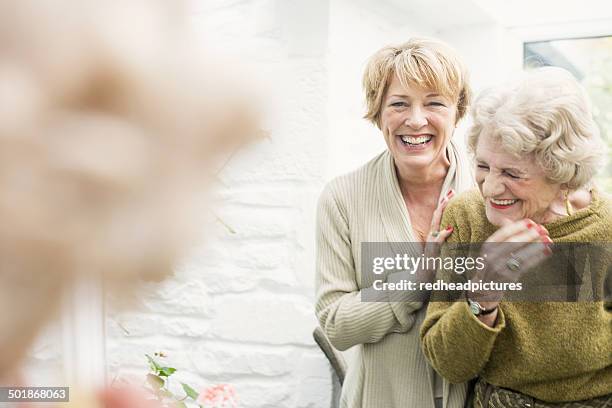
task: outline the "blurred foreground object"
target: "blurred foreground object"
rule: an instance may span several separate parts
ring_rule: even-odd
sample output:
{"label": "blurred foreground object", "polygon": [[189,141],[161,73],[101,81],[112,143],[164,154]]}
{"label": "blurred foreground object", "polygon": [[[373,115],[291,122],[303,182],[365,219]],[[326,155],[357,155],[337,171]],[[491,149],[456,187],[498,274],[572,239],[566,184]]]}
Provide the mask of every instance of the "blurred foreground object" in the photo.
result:
{"label": "blurred foreground object", "polygon": [[163,278],[196,234],[194,218],[202,212],[205,188],[217,159],[259,134],[257,107],[236,76],[230,77],[226,67],[207,60],[189,30],[182,1],[140,0],[109,0],[102,2],[75,0],[5,0],[0,3],[0,226],[0,329],[0,372],[4,375],[17,367],[41,326],[52,317],[63,289],[79,274],[93,274],[119,286],[132,286],[140,277]]}

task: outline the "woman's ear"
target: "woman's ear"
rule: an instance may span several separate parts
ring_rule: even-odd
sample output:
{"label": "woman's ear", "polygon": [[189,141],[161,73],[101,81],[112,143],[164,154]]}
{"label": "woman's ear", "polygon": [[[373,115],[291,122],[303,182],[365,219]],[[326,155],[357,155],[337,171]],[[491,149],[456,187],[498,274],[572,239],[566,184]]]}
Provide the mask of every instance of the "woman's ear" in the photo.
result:
{"label": "woman's ear", "polygon": [[567,183],[562,183],[560,187],[564,202],[566,210],[567,215],[570,216],[573,214],[574,210],[570,201],[569,194],[570,194],[570,190]]}

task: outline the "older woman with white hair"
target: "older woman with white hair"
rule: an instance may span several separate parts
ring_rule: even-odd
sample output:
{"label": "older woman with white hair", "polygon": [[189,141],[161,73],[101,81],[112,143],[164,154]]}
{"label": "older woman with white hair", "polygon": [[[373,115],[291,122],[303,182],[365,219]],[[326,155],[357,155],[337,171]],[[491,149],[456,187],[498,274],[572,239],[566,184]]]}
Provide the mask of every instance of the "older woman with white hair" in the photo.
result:
{"label": "older woman with white hair", "polygon": [[[459,196],[448,205],[442,221],[456,228],[448,243],[483,243],[481,255],[487,256],[483,269],[470,276],[472,281],[514,283],[545,276],[561,276],[551,248],[578,243],[603,243],[608,246],[612,239],[612,200],[594,187],[593,177],[601,163],[604,147],[591,114],[586,93],[572,76],[564,69],[548,67],[533,70],[509,85],[488,90],[476,100],[468,143],[476,164],[476,179],[479,189]],[[424,353],[437,372],[453,383],[477,378],[473,402],[475,407],[597,407],[612,406],[612,314],[604,301],[610,265],[610,251],[607,247],[600,258],[590,260],[590,273],[594,283],[592,297],[587,301],[541,301],[548,294],[541,290],[540,297],[512,301],[514,295],[507,290],[469,291],[459,297],[447,291],[430,303],[421,332]]]}
{"label": "older woman with white hair", "polygon": [[[425,299],[419,297],[390,301],[386,299],[368,302],[365,298],[373,288],[362,265],[362,242],[411,242],[421,253],[424,242],[443,242],[453,230],[445,228],[440,231],[440,213],[454,192],[472,187],[472,176],[468,164],[451,140],[457,123],[465,115],[470,96],[466,69],[454,51],[441,42],[427,39],[412,39],[404,44],[384,47],[372,56],[365,71],[363,82],[367,104],[367,118],[380,129],[388,148],[358,170],[335,179],[326,186],[319,201],[317,225],[317,290],[316,313],[321,327],[335,347],[342,351],[356,346],[356,357],[349,365],[341,396],[341,406],[351,408],[411,407],[430,408],[436,406],[463,407],[466,393],[465,385],[451,386],[441,380],[427,363],[420,348],[418,329],[425,315]],[[418,277],[424,281],[433,278],[424,273]]]}

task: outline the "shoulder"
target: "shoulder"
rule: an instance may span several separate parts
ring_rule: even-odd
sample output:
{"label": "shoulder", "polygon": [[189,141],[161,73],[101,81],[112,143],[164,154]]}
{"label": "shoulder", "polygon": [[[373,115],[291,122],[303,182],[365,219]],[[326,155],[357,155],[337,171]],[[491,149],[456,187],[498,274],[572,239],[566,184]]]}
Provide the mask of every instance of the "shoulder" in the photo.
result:
{"label": "shoulder", "polygon": [[443,215],[441,227],[452,226],[454,231],[449,240],[456,242],[472,242],[485,239],[493,227],[488,221],[486,215],[484,202],[478,189],[471,189],[458,195],[450,201]]}
{"label": "shoulder", "polygon": [[[319,200],[319,207],[326,204],[333,203],[338,206],[345,207],[350,204],[359,201],[360,195],[367,194],[367,190],[371,190],[380,171],[384,165],[386,152],[382,152],[371,160],[357,169],[334,178],[326,184],[321,193]],[[373,196],[370,191],[369,196]]]}
{"label": "shoulder", "polygon": [[599,200],[600,202],[595,211],[600,221],[603,231],[606,231],[608,239],[612,239],[612,197],[610,194],[603,192],[599,192]]}
{"label": "shoulder", "polygon": [[580,241],[612,241],[612,197],[608,194],[598,189],[592,189],[592,200],[589,206],[576,212],[567,224],[568,234],[574,239]]}
{"label": "shoulder", "polygon": [[600,196],[601,204],[599,211],[601,217],[609,220],[612,219],[612,195],[609,194],[604,192],[599,192]]}
{"label": "shoulder", "polygon": [[443,215],[455,218],[460,218],[466,221],[478,219],[485,215],[485,211],[484,202],[478,189],[472,189],[459,194],[452,199],[451,199]]}

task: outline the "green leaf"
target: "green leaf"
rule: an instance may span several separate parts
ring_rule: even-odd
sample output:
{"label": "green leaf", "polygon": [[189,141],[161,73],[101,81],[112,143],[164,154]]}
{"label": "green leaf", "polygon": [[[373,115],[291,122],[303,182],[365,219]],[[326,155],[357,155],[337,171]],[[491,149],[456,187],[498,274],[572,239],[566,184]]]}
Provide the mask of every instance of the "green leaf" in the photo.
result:
{"label": "green leaf", "polygon": [[150,384],[153,389],[157,391],[158,390],[164,386],[165,382],[162,378],[156,375],[148,373],[146,378],[148,383]]}
{"label": "green leaf", "polygon": [[172,367],[160,367],[158,371],[158,374],[159,376],[168,377],[174,373],[175,371],[176,373],[176,369]]}
{"label": "green leaf", "polygon": [[183,389],[187,395],[188,396],[194,400],[195,400],[198,398],[199,394],[191,387],[188,384],[182,383],[181,384],[183,388]]}
{"label": "green leaf", "polygon": [[161,367],[150,355],[146,354],[145,355],[149,362],[150,367],[152,371],[159,372],[161,368]]}
{"label": "green leaf", "polygon": [[187,408],[187,406],[184,402],[180,401],[177,402],[173,404],[174,408]]}

